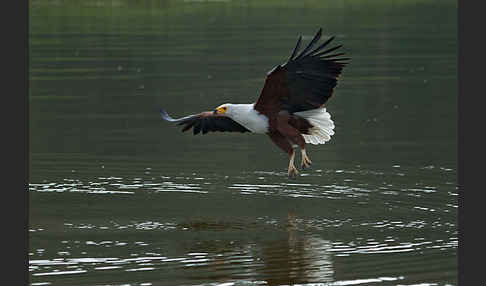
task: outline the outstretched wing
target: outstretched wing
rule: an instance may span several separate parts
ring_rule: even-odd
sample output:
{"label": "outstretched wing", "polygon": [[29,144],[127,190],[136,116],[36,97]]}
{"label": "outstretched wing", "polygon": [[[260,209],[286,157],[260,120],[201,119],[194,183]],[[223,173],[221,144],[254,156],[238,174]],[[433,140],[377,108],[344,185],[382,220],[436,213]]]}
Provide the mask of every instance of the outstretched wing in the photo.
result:
{"label": "outstretched wing", "polygon": [[322,29],[319,30],[312,40],[302,52],[298,53],[301,46],[302,37],[300,36],[294,49],[291,55],[285,64],[277,66],[268,73],[260,96],[255,104],[255,109],[260,112],[266,114],[278,113],[281,110],[285,110],[291,113],[296,112],[319,108],[331,97],[334,88],[337,84],[337,79],[341,73],[342,69],[347,63],[348,58],[339,57],[345,53],[331,53],[343,45],[339,45],[331,48],[327,48],[328,46],[335,37],[330,38],[316,48],[312,49],[322,36]]}
{"label": "outstretched wing", "polygon": [[250,132],[249,130],[235,121],[228,117],[220,115],[214,115],[213,112],[204,112],[197,114],[191,115],[177,119],[170,117],[165,111],[161,109],[160,112],[163,119],[170,122],[177,123],[177,125],[184,125],[182,131],[184,132],[192,128],[193,128],[193,134],[195,135],[201,132],[205,134],[210,131],[231,132]]}

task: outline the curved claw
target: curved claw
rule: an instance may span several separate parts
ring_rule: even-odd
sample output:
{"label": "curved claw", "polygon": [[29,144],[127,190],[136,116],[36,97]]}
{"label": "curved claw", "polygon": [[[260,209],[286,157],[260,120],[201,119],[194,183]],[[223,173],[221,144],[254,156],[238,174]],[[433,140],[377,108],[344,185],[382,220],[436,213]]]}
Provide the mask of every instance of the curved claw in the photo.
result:
{"label": "curved claw", "polygon": [[302,169],[309,168],[311,167],[312,163],[312,162],[308,157],[306,153],[305,149],[302,149],[301,152],[302,152],[302,156],[301,165]]}
{"label": "curved claw", "polygon": [[303,170],[304,169],[311,168],[312,162],[308,159],[306,160],[302,160],[301,166]]}
{"label": "curved claw", "polygon": [[288,177],[291,179],[296,179],[299,175],[299,171],[292,165],[293,166],[289,166],[288,173]]}

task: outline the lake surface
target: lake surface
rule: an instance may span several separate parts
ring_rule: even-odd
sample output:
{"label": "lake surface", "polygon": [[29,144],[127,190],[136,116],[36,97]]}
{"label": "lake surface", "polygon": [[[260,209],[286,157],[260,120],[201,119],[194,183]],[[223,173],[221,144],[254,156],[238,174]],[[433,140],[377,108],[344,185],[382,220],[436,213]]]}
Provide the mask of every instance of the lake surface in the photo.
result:
{"label": "lake surface", "polygon": [[[410,285],[457,285],[458,241],[457,210],[457,2],[451,1],[341,1],[334,3],[314,1],[97,1],[30,1],[29,80],[29,285]],[[274,146],[266,135],[215,133],[199,136],[183,132],[159,118],[160,107],[177,117],[213,109],[224,102],[245,103],[256,101],[268,70],[287,59],[301,33],[306,44],[321,26],[325,38],[336,34],[335,42],[353,59],[343,72],[334,95],[326,105],[337,127],[331,141],[324,145],[310,145],[307,152],[314,165],[295,180],[287,178],[287,155]]]}

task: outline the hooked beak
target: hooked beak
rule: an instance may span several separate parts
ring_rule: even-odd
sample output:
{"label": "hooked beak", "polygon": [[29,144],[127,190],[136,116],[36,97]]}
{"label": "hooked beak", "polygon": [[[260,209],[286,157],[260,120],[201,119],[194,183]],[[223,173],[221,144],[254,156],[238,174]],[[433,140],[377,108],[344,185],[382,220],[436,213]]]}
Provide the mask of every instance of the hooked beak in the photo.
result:
{"label": "hooked beak", "polygon": [[226,112],[226,108],[224,107],[219,107],[217,108],[213,111],[214,116],[215,115],[220,115],[225,113]]}

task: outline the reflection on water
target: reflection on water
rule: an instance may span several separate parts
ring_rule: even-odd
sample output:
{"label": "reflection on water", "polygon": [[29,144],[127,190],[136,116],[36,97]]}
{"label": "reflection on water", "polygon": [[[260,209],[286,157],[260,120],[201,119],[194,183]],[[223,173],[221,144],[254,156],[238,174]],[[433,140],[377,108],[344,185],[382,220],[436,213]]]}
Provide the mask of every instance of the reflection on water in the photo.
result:
{"label": "reflection on water", "polygon": [[[292,285],[316,282],[320,283],[334,281],[334,272],[331,254],[349,253],[367,247],[347,247],[339,243],[333,243],[315,236],[299,234],[293,230],[289,230],[287,240],[270,241],[264,245],[231,243],[225,246],[215,241],[205,241],[203,249],[200,244],[191,246],[201,252],[190,252],[182,257],[172,257],[162,256],[158,253],[147,253],[133,254],[129,257],[98,257],[39,259],[31,259],[29,263],[29,271],[33,272],[32,276],[42,276],[65,275],[102,271],[123,271],[127,272],[142,271],[168,271],[172,269],[179,269],[185,271],[197,270],[199,274],[191,278],[203,280],[209,276],[220,283],[225,282],[246,281],[253,285],[263,284],[268,285]],[[361,279],[350,281],[336,281],[330,285],[355,285],[383,281],[394,281],[404,277],[377,277],[369,279]],[[86,241],[85,245],[96,245],[103,247],[126,246],[126,243],[107,241],[96,242]],[[400,252],[402,248],[410,247],[410,251],[419,248],[409,246],[389,247],[389,251]],[[368,241],[369,249],[383,247],[383,244],[375,243]],[[66,246],[80,244],[80,241],[71,242],[65,241]],[[148,245],[137,241],[137,245]],[[425,243],[418,243],[414,246],[417,246]],[[69,252],[63,252],[64,256]],[[251,279],[262,279],[256,281]]]}
{"label": "reflection on water", "polygon": [[[60,182],[31,183],[29,189],[34,199],[49,193],[56,202],[67,194],[77,195],[73,202],[91,201],[92,205],[81,208],[91,214],[101,206],[111,210],[101,220],[65,217],[56,223],[46,211],[35,211],[29,231],[32,239],[36,238],[29,254],[29,269],[34,283],[48,283],[57,277],[81,277],[85,275],[96,277],[119,275],[123,281],[132,281],[130,285],[163,285],[159,277],[177,277],[177,285],[260,285],[355,285],[377,283],[394,283],[399,280],[412,281],[413,275],[394,271],[364,271],[368,264],[380,264],[382,255],[392,255],[404,263],[419,264],[415,257],[426,255],[438,256],[456,251],[458,246],[457,227],[450,213],[456,210],[456,188],[447,182],[430,186],[429,182],[401,184],[384,182],[376,185],[357,186],[361,176],[374,176],[381,179],[393,176],[401,177],[394,167],[380,171],[365,170],[361,167],[354,170],[326,170],[327,176],[335,175],[329,184],[316,184],[312,179],[302,183],[282,182],[279,175],[258,173],[254,183],[241,184],[228,180],[225,184],[216,176],[200,179],[202,175],[192,174],[179,174],[173,177],[148,175],[131,179],[120,177],[99,177],[95,180],[64,179]],[[179,195],[185,195],[192,202],[190,215],[180,215],[177,206],[171,207],[172,201],[184,199]],[[434,176],[453,171],[442,168],[422,168],[422,173]],[[351,276],[342,260],[353,258],[357,261],[350,265],[363,274]],[[267,201],[284,206],[279,214],[267,212]],[[137,213],[128,213],[133,204],[146,204],[152,202],[147,210],[137,209]],[[246,200],[247,209],[234,209],[234,201]],[[309,178],[319,179],[324,173],[319,170],[307,172]],[[129,274],[134,272],[146,273],[144,283]],[[57,233],[58,240],[47,242],[52,233]],[[36,220],[36,213],[44,213],[45,218]],[[252,181],[244,177],[252,174],[239,174],[243,181]],[[64,204],[77,208],[72,202],[63,200]],[[161,206],[158,212],[153,212],[153,205]],[[108,285],[118,285],[110,277]]]}
{"label": "reflection on water", "polygon": [[[181,271],[193,281],[210,279],[219,283],[244,283],[232,285],[304,285],[315,285],[310,283],[332,283],[324,285],[354,285],[401,280],[405,279],[405,276],[387,277],[377,277],[348,280],[335,280],[335,266],[333,260],[354,255],[389,254],[397,254],[405,252],[423,253],[427,251],[457,249],[457,238],[451,237],[450,241],[439,240],[427,241],[423,238],[415,238],[414,241],[400,242],[398,238],[389,236],[380,241],[356,237],[353,241],[346,242],[326,240],[317,235],[308,234],[297,230],[295,226],[306,225],[308,221],[297,218],[293,213],[286,222],[270,223],[275,231],[282,231],[286,233],[282,239],[264,239],[263,243],[256,241],[244,242],[244,239],[227,241],[203,239],[187,246],[185,255],[168,256],[158,252],[146,252],[150,249],[158,249],[153,245],[159,242],[127,241],[62,241],[62,251],[58,251],[56,259],[29,259],[29,270],[34,277],[41,277],[106,272],[110,273],[151,271],[164,275],[169,271]],[[88,250],[94,248],[97,253],[102,253],[107,249],[115,248],[117,251],[107,250],[113,254],[127,253],[123,248],[130,249],[128,256],[105,257],[72,257],[70,250],[78,248]],[[205,231],[201,229],[192,229],[177,226],[148,228],[138,226],[155,224],[152,221],[133,226],[138,230],[151,231]],[[39,249],[28,255],[40,257],[44,251]],[[158,281],[157,274],[147,276],[150,281]],[[143,285],[158,285],[158,282],[147,282]],[[268,223],[261,220],[261,229]],[[209,228],[205,230],[217,231],[222,229]],[[69,224],[68,227],[83,228],[83,226],[74,226]],[[223,285],[221,284],[197,284],[201,285]],[[113,229],[118,227],[113,225]]]}

